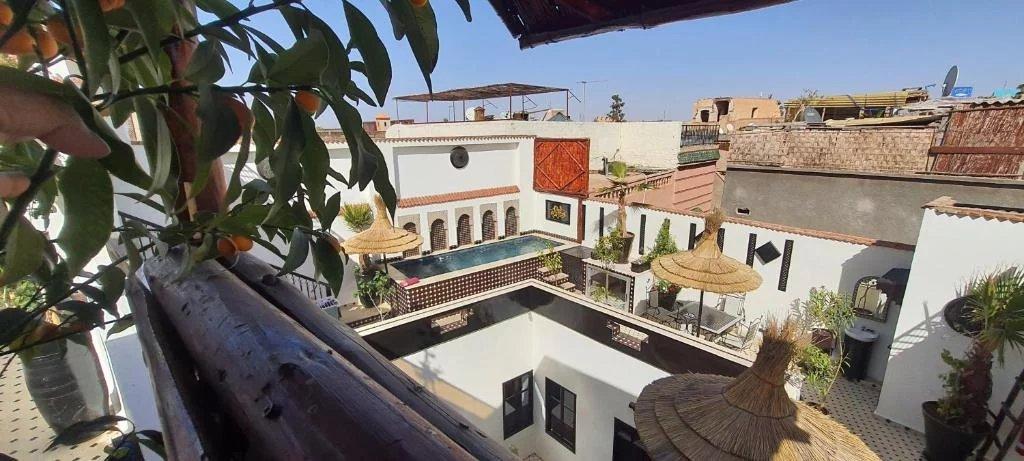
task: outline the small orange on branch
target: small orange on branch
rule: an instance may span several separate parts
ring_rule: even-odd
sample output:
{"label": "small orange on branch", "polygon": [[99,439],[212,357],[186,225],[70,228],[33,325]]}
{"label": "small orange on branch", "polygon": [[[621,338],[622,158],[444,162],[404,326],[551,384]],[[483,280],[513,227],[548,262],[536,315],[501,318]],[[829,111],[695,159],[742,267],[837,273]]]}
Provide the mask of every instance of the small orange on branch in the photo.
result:
{"label": "small orange on branch", "polygon": [[308,113],[313,114],[319,111],[321,102],[320,98],[314,92],[303,90],[301,90],[296,93],[294,98],[296,103],[300,108]]}

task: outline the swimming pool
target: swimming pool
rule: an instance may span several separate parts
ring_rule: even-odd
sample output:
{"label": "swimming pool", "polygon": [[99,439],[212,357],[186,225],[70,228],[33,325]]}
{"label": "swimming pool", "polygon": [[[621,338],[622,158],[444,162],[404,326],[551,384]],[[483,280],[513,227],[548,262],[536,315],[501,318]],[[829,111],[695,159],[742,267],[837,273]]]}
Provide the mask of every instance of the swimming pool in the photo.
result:
{"label": "swimming pool", "polygon": [[534,235],[528,235],[520,237],[429,256],[393,263],[392,267],[409,278],[416,277],[422,279],[510,258],[538,252],[548,248],[564,245],[563,243]]}

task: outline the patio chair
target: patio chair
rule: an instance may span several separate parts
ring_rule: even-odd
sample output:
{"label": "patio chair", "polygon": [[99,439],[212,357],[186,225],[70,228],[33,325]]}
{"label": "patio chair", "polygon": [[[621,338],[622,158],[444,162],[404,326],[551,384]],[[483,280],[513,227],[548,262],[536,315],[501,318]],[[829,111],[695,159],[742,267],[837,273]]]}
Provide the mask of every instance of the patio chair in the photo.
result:
{"label": "patio chair", "polygon": [[721,345],[740,351],[748,349],[754,342],[761,322],[760,318],[750,322],[740,321],[732,328],[724,334],[719,336],[716,342]]}
{"label": "patio chair", "polygon": [[746,293],[742,294],[732,294],[720,295],[716,308],[721,311],[739,318],[741,319],[745,319],[745,311],[744,307]]}

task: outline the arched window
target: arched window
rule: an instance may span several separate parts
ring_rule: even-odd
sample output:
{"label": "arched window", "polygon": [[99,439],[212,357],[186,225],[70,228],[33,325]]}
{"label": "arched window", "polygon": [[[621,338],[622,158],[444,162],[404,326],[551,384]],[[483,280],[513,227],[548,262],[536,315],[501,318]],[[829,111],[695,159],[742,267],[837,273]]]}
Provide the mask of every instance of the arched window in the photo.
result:
{"label": "arched window", "polygon": [[[417,228],[416,224],[412,222],[409,222],[403,225],[403,229],[410,233],[417,234]],[[403,256],[406,257],[410,257],[415,256],[420,254],[420,248],[418,247],[404,251]]]}
{"label": "arched window", "polygon": [[430,230],[430,245],[432,251],[438,251],[446,249],[448,247],[447,240],[447,232],[444,220],[440,219],[436,219],[431,223]]}
{"label": "arched window", "polygon": [[495,221],[494,212],[490,210],[485,210],[482,215],[482,238],[484,241],[493,240],[496,238],[495,231]]}
{"label": "arched window", "polygon": [[517,211],[515,207],[508,207],[505,213],[505,236],[511,236],[515,235],[519,232],[518,221],[518,216]]}
{"label": "arched window", "polygon": [[468,214],[461,214],[457,221],[457,245],[461,246],[471,244],[472,242],[472,229],[470,217]]}

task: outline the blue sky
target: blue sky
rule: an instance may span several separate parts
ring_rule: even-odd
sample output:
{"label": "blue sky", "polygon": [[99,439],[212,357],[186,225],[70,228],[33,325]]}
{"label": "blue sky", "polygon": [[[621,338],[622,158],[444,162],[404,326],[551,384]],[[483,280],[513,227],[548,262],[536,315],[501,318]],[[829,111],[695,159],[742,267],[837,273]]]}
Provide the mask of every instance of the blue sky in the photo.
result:
{"label": "blue sky", "polygon": [[[670,24],[651,29],[616,32],[521,50],[486,0],[472,0],[474,20],[467,24],[454,0],[431,0],[438,17],[441,48],[439,62],[433,77],[435,90],[509,81],[571,88],[582,99],[580,80],[607,80],[587,86],[587,119],[607,112],[611,93],[623,95],[628,120],[689,119],[693,102],[700,97],[770,95],[782,99],[799,95],[805,88],[827,93],[847,93],[891,90],[940,82],[951,64],[960,65],[960,85],[974,86],[976,95],[988,95],[996,88],[1024,83],[1024,60],[1019,59],[1024,30],[1020,23],[1021,0],[964,2],[960,0],[906,1],[882,0],[800,0],[789,4],[738,14]],[[395,116],[393,96],[427,91],[407,43],[394,41],[386,14],[377,0],[358,0],[354,1],[376,25],[390,51],[394,76],[387,108],[359,107],[367,121],[383,109]],[[340,0],[306,0],[305,5],[338,29],[340,37],[347,38]],[[252,25],[284,41],[291,36],[276,13],[266,13],[253,19]],[[538,108],[564,107],[564,95],[533,96]],[[422,103],[401,103],[400,117],[424,119]],[[248,73],[249,64],[235,58],[235,74],[227,80],[236,83]],[[443,102],[431,104],[431,120],[439,120],[449,110]],[[320,126],[337,126],[333,116],[327,113],[317,121]],[[571,101],[572,116],[579,117],[581,104]],[[507,107],[507,101],[495,100],[497,107]]]}

